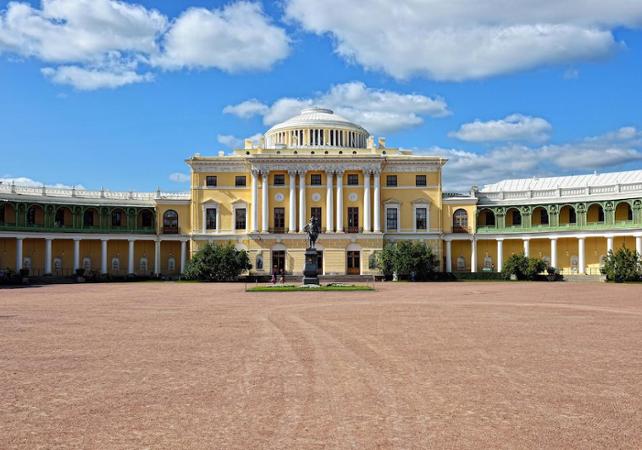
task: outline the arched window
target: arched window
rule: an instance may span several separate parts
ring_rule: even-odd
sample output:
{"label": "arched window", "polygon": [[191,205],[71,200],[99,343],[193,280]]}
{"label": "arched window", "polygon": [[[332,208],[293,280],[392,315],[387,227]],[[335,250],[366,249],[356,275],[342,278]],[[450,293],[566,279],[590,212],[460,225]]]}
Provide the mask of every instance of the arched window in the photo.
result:
{"label": "arched window", "polygon": [[178,215],[176,211],[172,210],[167,210],[163,215],[163,233],[178,233]]}
{"label": "arched window", "polygon": [[577,219],[576,218],[576,212],[574,207],[569,205],[565,205],[560,209],[559,218],[559,224],[562,225],[576,224]]}
{"label": "arched window", "polygon": [[594,223],[604,223],[604,210],[600,204],[595,203],[595,204],[590,205],[587,211],[587,223],[591,224]]}
{"label": "arched window", "polygon": [[468,232],[468,213],[463,209],[457,209],[453,215],[453,232]]}
{"label": "arched window", "polygon": [[521,226],[522,222],[522,219],[520,211],[516,208],[510,208],[506,213],[506,226]]}
{"label": "arched window", "polygon": [[633,212],[631,207],[628,202],[622,202],[617,205],[615,211],[615,218],[616,222],[629,221],[633,220]]}
{"label": "arched window", "polygon": [[493,211],[488,209],[484,209],[479,212],[478,219],[478,226],[487,227],[495,226],[495,215]]}

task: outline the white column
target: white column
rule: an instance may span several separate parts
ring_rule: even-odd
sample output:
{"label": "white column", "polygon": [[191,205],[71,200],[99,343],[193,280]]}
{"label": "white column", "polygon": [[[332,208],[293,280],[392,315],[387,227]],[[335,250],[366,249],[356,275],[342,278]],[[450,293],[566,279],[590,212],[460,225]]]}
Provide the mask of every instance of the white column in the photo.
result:
{"label": "white column", "polygon": [[607,239],[607,254],[615,249],[614,248],[614,237],[612,236],[608,236]]}
{"label": "white column", "polygon": [[135,240],[131,239],[128,242],[128,274],[133,274],[134,272],[134,252]]}
{"label": "white column", "polygon": [[380,175],[379,171],[374,171],[374,197],[373,201],[374,205],[373,211],[374,219],[374,232],[381,232],[381,225],[380,202]]}
{"label": "white column", "polygon": [[305,171],[299,173],[299,224],[298,231],[302,233],[307,221],[306,212],[306,180]]}
{"label": "white column", "polygon": [[371,225],[370,218],[371,214],[370,199],[370,171],[364,171],[364,187],[363,206],[364,222],[364,232],[371,232]]}
{"label": "white column", "polygon": [[263,171],[261,175],[262,175],[262,227],[261,229],[264,233],[269,231],[268,200],[268,185],[269,171]]}
{"label": "white column", "polygon": [[101,242],[101,274],[107,274],[108,272],[107,259],[107,246],[108,240],[106,239],[102,239]]}
{"label": "white column", "polygon": [[333,203],[333,172],[327,170],[326,174],[327,178],[326,203],[326,232],[334,232],[333,220],[334,210]]}
{"label": "white column", "polygon": [[182,240],[184,241],[181,241],[180,254],[180,274],[184,273],[185,269],[186,261],[186,241]]}
{"label": "white column", "polygon": [[256,170],[252,170],[251,174],[252,178],[251,195],[251,231],[255,233],[258,232],[259,227],[258,226],[258,173]]}
{"label": "white column", "polygon": [[288,171],[290,185],[289,194],[289,233],[296,233],[296,209],[297,205],[296,192],[296,171]]}
{"label": "white column", "polygon": [[154,275],[158,276],[159,274],[160,276],[161,268],[161,242],[158,238],[155,242],[154,264]]}
{"label": "white column", "polygon": [[452,243],[450,240],[446,240],[446,263],[445,271],[448,272],[452,272]]}
{"label": "white column", "polygon": [[497,272],[501,272],[503,267],[503,239],[497,239],[497,261],[496,268]]}
{"label": "white column", "polygon": [[585,272],[585,238],[578,238],[578,250],[579,266],[578,270],[580,274],[584,274]]}
{"label": "white column", "polygon": [[343,214],[344,210],[343,197],[343,172],[339,171],[337,174],[337,189],[336,193],[337,197],[336,222],[336,231],[341,234],[344,230],[344,221]]}
{"label": "white column", "polygon": [[471,272],[473,273],[477,272],[477,244],[476,239],[473,238],[471,241]]}
{"label": "white column", "polygon": [[16,272],[20,271],[23,267],[23,238],[17,238],[16,241]]}
{"label": "white column", "polygon": [[550,239],[550,244],[551,262],[551,266],[555,268],[558,268],[557,263],[558,265],[557,256],[557,239]]}
{"label": "white column", "polygon": [[45,250],[44,273],[47,274],[51,274],[52,272],[52,240],[50,239],[45,239]]}
{"label": "white column", "polygon": [[636,236],[635,240],[636,244],[636,251],[638,254],[638,255],[642,256],[642,236]]}
{"label": "white column", "polygon": [[524,239],[523,242],[523,247],[524,255],[527,257],[531,256],[530,255],[530,240],[528,239]]}
{"label": "white column", "polygon": [[73,242],[73,268],[74,272],[78,269],[80,268],[80,239],[74,239]]}

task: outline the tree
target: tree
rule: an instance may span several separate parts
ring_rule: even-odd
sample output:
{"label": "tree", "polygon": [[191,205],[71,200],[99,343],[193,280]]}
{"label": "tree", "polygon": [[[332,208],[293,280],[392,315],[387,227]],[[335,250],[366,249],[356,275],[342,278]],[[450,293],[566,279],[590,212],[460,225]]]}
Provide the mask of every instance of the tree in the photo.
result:
{"label": "tree", "polygon": [[505,278],[509,280],[513,274],[518,280],[536,280],[537,275],[547,270],[547,265],[542,259],[536,258],[529,258],[522,253],[513,255],[503,264],[503,273]]}
{"label": "tree", "polygon": [[386,278],[390,278],[396,272],[399,278],[408,279],[424,280],[429,278],[429,275],[438,267],[438,261],[431,248],[427,246],[424,242],[410,241],[401,241],[397,243],[389,243],[385,245],[383,250],[378,254],[378,267],[382,272]]}
{"label": "tree", "polygon": [[621,282],[634,281],[640,281],[642,274],[640,255],[636,252],[627,248],[620,248],[615,253],[610,249],[604,264],[601,270],[606,276],[609,281]]}
{"label": "tree", "polygon": [[243,271],[252,269],[247,251],[243,250],[238,250],[230,243],[220,245],[209,243],[195,254],[192,259],[187,265],[184,275],[186,279],[206,281],[234,281]]}

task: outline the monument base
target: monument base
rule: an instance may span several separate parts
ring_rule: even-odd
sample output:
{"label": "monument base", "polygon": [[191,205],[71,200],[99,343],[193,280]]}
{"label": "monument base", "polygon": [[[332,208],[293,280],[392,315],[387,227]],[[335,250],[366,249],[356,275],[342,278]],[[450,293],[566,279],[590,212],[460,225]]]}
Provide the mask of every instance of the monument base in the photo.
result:
{"label": "monument base", "polygon": [[305,264],[303,272],[303,285],[319,285],[318,270],[318,254],[316,249],[312,248],[308,248],[305,252]]}

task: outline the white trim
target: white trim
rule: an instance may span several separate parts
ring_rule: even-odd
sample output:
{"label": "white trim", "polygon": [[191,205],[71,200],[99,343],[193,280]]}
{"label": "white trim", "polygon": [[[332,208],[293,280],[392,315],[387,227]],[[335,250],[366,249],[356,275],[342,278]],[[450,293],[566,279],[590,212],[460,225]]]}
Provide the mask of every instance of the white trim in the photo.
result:
{"label": "white trim", "polygon": [[[398,232],[401,228],[400,205],[400,203],[396,202],[390,202],[386,201],[384,204],[384,233],[394,232]],[[389,230],[388,225],[387,213],[388,209],[395,209],[397,213],[397,228]]]}
{"label": "white trim", "polygon": [[[430,203],[420,203],[415,201],[413,204],[413,229],[415,233],[420,232],[430,232]],[[421,209],[426,208],[426,230],[417,230],[417,209]]]}
{"label": "white trim", "polygon": [[[202,233],[205,234],[218,233],[221,227],[220,216],[220,206],[218,202],[211,200],[201,203],[202,215]],[[216,213],[216,228],[207,230],[207,209],[215,209]]]}
{"label": "white trim", "polygon": [[[231,230],[237,233],[245,231],[246,233],[250,231],[249,224],[248,209],[248,204],[242,200],[238,199],[232,202],[232,219]],[[245,229],[236,229],[236,209],[245,209]]]}

